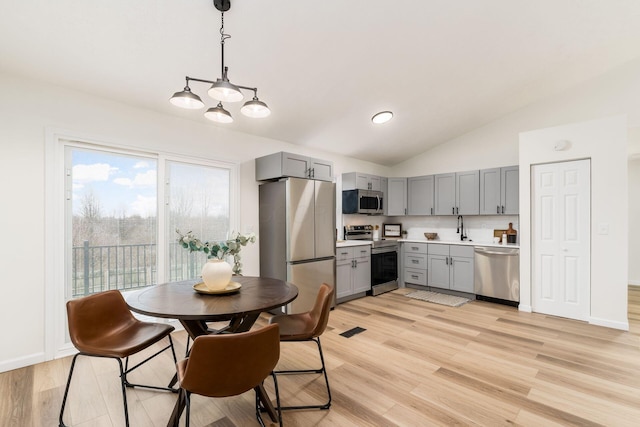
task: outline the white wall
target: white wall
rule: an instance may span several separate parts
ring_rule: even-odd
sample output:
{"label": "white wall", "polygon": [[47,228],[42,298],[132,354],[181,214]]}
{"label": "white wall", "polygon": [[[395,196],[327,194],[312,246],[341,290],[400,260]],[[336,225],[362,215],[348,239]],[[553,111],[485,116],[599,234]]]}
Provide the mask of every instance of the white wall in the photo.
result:
{"label": "white wall", "polygon": [[[604,155],[618,157],[622,153],[639,152],[637,130],[640,126],[640,58],[561,94],[531,105],[437,147],[421,155],[393,167],[391,172],[396,176],[408,176],[519,164],[519,136],[520,132],[623,114],[627,114],[627,124],[629,128],[630,147],[610,146]],[[626,322],[627,310],[626,296],[622,299],[622,288],[626,289],[626,277],[623,283],[599,283],[595,286],[616,286],[615,297],[608,294],[600,296],[591,312],[603,321],[623,327]],[[614,243],[609,250],[626,259],[624,272],[628,273],[626,266],[627,252],[638,254],[640,250],[640,235],[634,234],[628,239],[634,250],[629,250],[626,240]],[[605,277],[609,267],[602,259],[592,259],[592,275],[599,280]],[[609,174],[618,175],[617,166],[609,166],[591,177],[596,182],[601,182]],[[630,191],[638,191],[638,181],[629,183]],[[628,184],[626,177],[624,182],[616,183],[622,188],[626,188]],[[522,211],[520,228],[528,226],[522,223]],[[629,216],[629,220],[633,222],[637,217]],[[623,225],[627,226],[626,218]],[[625,199],[623,205],[628,205]],[[622,167],[626,170],[626,163]]]}
{"label": "white wall", "polygon": [[[103,141],[136,148],[240,163],[240,231],[258,230],[258,185],[255,181],[254,158],[277,151],[289,151],[334,161],[336,174],[354,170],[384,175],[388,173],[387,168],[286,143],[229,131],[218,125],[207,125],[143,110],[60,87],[7,75],[0,74],[0,153],[0,184],[2,199],[0,214],[3,243],[0,247],[0,320],[2,331],[0,351],[0,372],[44,360],[45,354],[45,263],[48,255],[45,250],[45,131],[50,128],[62,129],[78,135],[87,135],[99,142]],[[243,250],[244,272],[248,275],[259,273],[258,245],[252,245]]]}
{"label": "white wall", "polygon": [[[531,309],[532,300],[531,267],[532,246],[534,242],[531,236],[531,167],[536,164],[581,159],[590,159],[591,169],[591,278],[590,295],[591,299],[589,322],[604,326],[627,330],[628,245],[627,166],[627,128],[626,115],[604,119],[526,132],[520,135],[520,221],[523,231],[521,235],[520,284],[521,294],[520,305]],[[568,150],[554,151],[554,143],[560,140],[571,141]],[[606,224],[608,229],[606,233],[599,232],[600,224]]]}

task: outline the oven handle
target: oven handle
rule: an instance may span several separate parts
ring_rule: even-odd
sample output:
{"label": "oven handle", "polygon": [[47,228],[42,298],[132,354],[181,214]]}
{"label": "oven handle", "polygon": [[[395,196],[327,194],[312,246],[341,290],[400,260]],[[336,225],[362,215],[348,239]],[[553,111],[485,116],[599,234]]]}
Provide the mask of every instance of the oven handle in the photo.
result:
{"label": "oven handle", "polygon": [[388,248],[390,247],[384,248],[385,247],[381,248],[372,248],[371,252],[371,256],[372,255],[395,252],[396,253],[398,252],[397,248]]}

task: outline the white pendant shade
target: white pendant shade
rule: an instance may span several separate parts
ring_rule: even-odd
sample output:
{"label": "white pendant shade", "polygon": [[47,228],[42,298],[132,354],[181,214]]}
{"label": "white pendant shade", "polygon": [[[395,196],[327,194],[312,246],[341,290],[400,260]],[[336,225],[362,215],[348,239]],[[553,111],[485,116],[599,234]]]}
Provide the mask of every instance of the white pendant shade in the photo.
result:
{"label": "white pendant shade", "polygon": [[198,109],[203,108],[205,104],[202,101],[198,95],[194,94],[190,91],[188,85],[183,91],[174,93],[174,94],[170,99],[171,104],[181,108],[190,109]]}
{"label": "white pendant shade", "polygon": [[218,123],[232,123],[233,119],[230,113],[223,108],[221,102],[215,107],[210,108],[205,112],[204,116],[208,119]]}
{"label": "white pendant shade", "polygon": [[241,101],[244,97],[241,91],[238,87],[227,81],[222,80],[218,79],[211,87],[208,91],[209,96],[217,100],[225,102],[237,102]]}
{"label": "white pendant shade", "polygon": [[268,107],[264,102],[260,101],[256,98],[245,103],[241,109],[241,113],[248,117],[255,118],[264,118],[270,115],[272,113]]}

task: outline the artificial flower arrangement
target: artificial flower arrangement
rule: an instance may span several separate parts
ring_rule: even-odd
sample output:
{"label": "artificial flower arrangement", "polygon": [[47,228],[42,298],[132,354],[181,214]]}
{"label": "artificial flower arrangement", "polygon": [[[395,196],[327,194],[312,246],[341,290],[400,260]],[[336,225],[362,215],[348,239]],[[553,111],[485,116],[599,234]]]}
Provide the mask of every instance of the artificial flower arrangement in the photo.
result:
{"label": "artificial flower arrangement", "polygon": [[242,247],[250,243],[255,243],[256,239],[254,232],[243,235],[237,232],[232,233],[232,237],[228,240],[216,242],[203,242],[199,239],[195,237],[191,231],[183,235],[179,230],[176,230],[179,236],[177,240],[182,247],[192,252],[202,252],[206,254],[208,259],[215,258],[222,260],[229,256],[233,256],[234,263],[232,270],[234,274],[240,275],[242,267],[240,252]]}

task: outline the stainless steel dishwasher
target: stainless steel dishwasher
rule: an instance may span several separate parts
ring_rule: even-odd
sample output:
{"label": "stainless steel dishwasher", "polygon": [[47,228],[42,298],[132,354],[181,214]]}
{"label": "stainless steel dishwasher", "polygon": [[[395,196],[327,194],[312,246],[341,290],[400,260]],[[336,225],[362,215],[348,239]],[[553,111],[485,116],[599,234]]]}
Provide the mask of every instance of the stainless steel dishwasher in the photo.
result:
{"label": "stainless steel dishwasher", "polygon": [[474,289],[477,299],[482,299],[515,305],[519,302],[519,294],[520,290],[519,277],[519,248],[513,248],[491,247],[475,246],[475,252]]}

